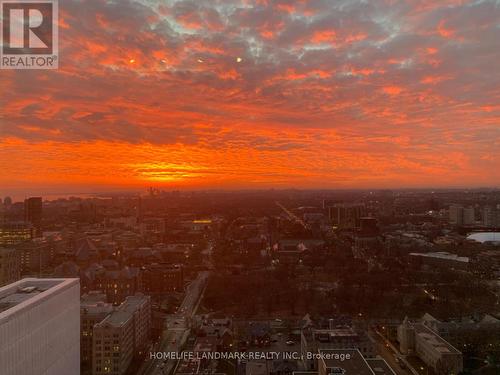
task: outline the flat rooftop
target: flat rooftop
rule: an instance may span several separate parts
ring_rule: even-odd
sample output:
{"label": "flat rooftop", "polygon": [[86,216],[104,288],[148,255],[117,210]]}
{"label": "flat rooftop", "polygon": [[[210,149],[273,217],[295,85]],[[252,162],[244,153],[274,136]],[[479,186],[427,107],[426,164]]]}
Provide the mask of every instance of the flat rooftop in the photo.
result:
{"label": "flat rooftop", "polygon": [[370,366],[357,349],[320,349],[318,353],[322,356],[334,356],[337,358],[323,358],[319,360],[319,363],[323,362],[327,369],[327,373],[331,373],[345,375],[373,375],[375,374]]}
{"label": "flat rooftop", "polygon": [[127,311],[125,311],[115,310],[102,321],[97,324],[100,326],[104,326],[108,324],[115,327],[119,327],[124,325],[126,323],[131,319],[133,318],[133,314]]}
{"label": "flat rooftop", "polygon": [[429,344],[437,351],[443,354],[462,354],[458,350],[436,333],[429,328],[423,324],[419,323],[420,324],[414,324],[415,333],[420,339],[425,340]]}
{"label": "flat rooftop", "polygon": [[368,359],[366,360],[373,372],[377,375],[397,375],[387,363],[385,360],[381,359]]}
{"label": "flat rooftop", "polygon": [[45,297],[74,285],[79,285],[79,280],[74,278],[68,279],[48,279],[26,278],[0,288],[0,319],[12,314],[33,303],[36,303]]}
{"label": "flat rooftop", "polygon": [[408,254],[411,256],[415,256],[428,258],[432,258],[446,260],[454,261],[464,263],[469,263],[469,258],[467,257],[458,256],[457,254],[454,254],[446,252],[438,252],[420,253],[416,253],[415,252]]}
{"label": "flat rooftop", "polygon": [[315,335],[327,335],[331,337],[347,337],[358,336],[357,332],[355,331],[350,327],[345,327],[347,328],[343,328],[321,329],[315,329],[314,332]]}
{"label": "flat rooftop", "polygon": [[148,296],[138,294],[138,295],[126,297],[126,300],[115,310],[103,320],[96,326],[101,326],[110,325],[114,327],[119,327],[125,325],[129,320],[133,318],[133,314],[144,304],[148,301]]}

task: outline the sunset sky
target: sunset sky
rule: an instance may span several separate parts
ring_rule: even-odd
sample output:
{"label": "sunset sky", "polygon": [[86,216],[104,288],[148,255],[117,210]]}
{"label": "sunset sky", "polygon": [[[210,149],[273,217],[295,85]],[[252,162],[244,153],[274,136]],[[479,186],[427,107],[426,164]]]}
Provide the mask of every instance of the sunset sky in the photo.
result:
{"label": "sunset sky", "polygon": [[293,1],[249,0],[135,1],[60,0],[59,5],[59,33],[60,57],[58,70],[0,70],[0,194],[101,191],[120,189],[141,189],[147,186],[181,189],[218,188],[368,188],[500,186],[500,1],[418,0],[337,1],[329,0]]}

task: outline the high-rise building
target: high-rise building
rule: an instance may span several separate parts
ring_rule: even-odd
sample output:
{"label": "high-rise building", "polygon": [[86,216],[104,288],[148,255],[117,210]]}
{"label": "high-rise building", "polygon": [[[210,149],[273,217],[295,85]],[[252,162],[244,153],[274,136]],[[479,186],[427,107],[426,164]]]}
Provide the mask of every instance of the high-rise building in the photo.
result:
{"label": "high-rise building", "polygon": [[4,207],[9,208],[12,204],[12,198],[8,196],[7,195],[4,199],[3,203]]}
{"label": "high-rise building", "polygon": [[475,222],[475,211],[473,207],[464,207],[460,205],[450,205],[449,210],[449,218],[450,224],[455,225],[473,225]]}
{"label": "high-rise building", "polygon": [[483,224],[488,227],[500,227],[500,207],[498,206],[489,206],[484,208],[483,213]]}
{"label": "high-rise building", "polygon": [[150,297],[139,294],[134,296],[130,296],[126,298],[125,302],[103,320],[95,325],[93,331],[93,375],[100,375],[109,374],[118,375],[125,374],[131,363],[134,356],[142,353],[146,350],[149,339],[151,324],[151,308]]}
{"label": "high-rise building", "polygon": [[361,203],[336,203],[332,205],[327,207],[328,211],[328,214],[333,226],[344,229],[352,229],[359,228],[361,223],[361,219],[365,214],[365,205]]}
{"label": "high-rise building", "polygon": [[24,218],[25,222],[31,223],[34,227],[36,236],[41,236],[42,212],[42,197],[31,197],[24,200]]}
{"label": "high-rise building", "polygon": [[0,247],[0,287],[14,282],[20,279],[20,254],[16,249],[12,248],[4,248]]}
{"label": "high-rise building", "polygon": [[2,375],[57,375],[80,374],[80,292],[78,279],[35,279],[30,278],[21,280],[0,288],[0,368]]}

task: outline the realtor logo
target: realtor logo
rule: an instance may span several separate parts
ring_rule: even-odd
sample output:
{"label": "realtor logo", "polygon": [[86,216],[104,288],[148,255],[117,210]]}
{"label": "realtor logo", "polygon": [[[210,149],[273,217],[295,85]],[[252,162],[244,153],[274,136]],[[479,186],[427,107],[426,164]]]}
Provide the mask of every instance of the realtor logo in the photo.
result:
{"label": "realtor logo", "polygon": [[32,0],[28,1],[0,0],[1,10],[0,16],[2,20],[0,42],[1,40],[0,69],[56,69],[58,65],[58,5],[57,0]]}

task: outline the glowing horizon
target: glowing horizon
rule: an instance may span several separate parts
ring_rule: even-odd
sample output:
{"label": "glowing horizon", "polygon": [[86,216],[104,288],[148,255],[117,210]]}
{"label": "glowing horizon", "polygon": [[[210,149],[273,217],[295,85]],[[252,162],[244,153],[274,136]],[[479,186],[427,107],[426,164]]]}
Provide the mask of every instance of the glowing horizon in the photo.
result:
{"label": "glowing horizon", "polygon": [[365,188],[458,187],[500,187],[500,61],[500,5],[495,1],[397,1],[363,2],[234,0],[226,1],[122,1],[118,2],[69,0],[59,3],[60,25],[60,58],[58,71],[0,71],[0,196],[25,191],[77,192],[134,189],[150,186],[168,189]]}

